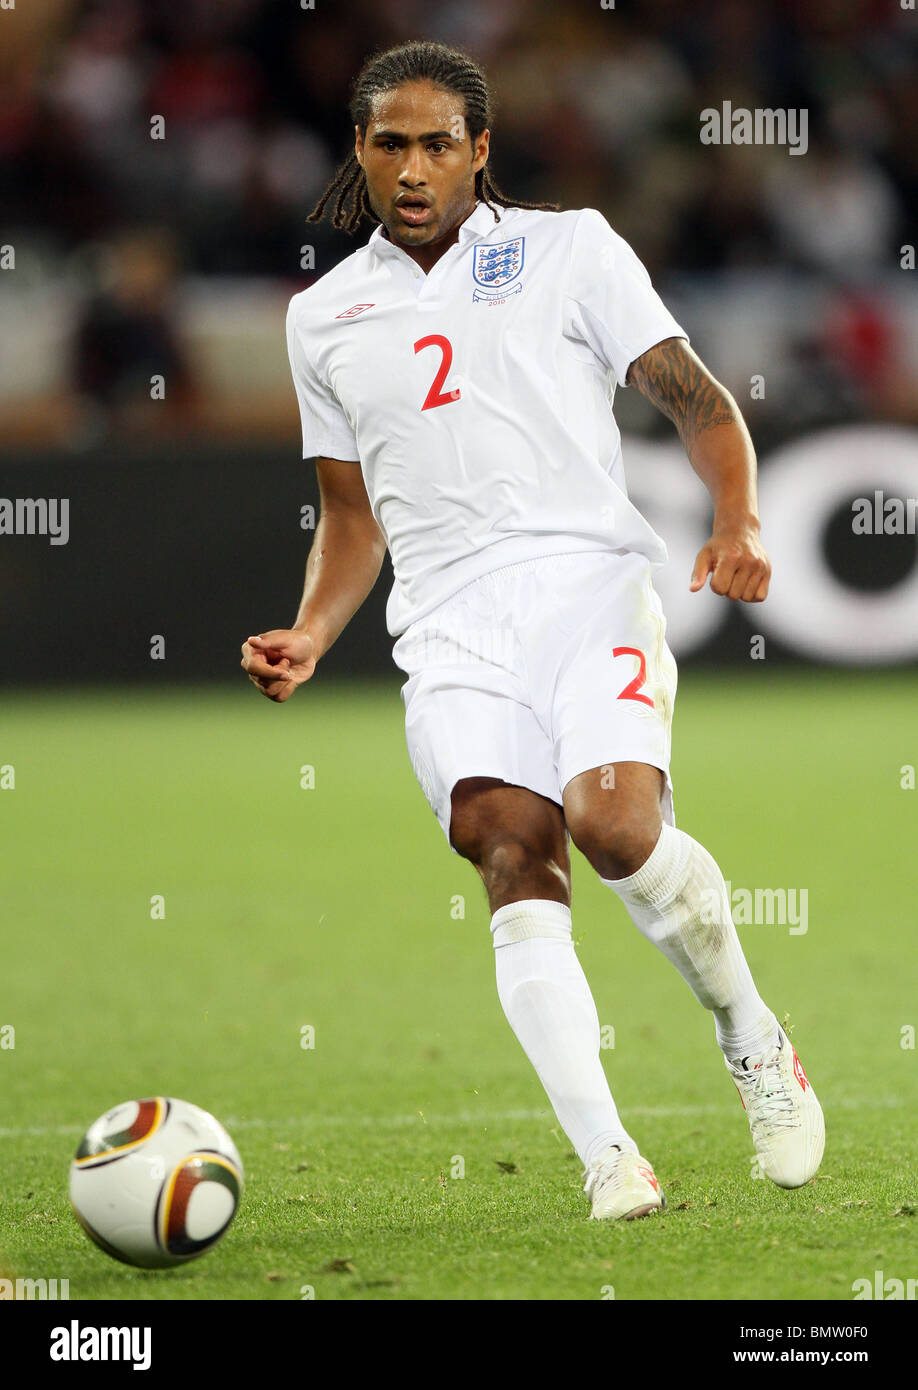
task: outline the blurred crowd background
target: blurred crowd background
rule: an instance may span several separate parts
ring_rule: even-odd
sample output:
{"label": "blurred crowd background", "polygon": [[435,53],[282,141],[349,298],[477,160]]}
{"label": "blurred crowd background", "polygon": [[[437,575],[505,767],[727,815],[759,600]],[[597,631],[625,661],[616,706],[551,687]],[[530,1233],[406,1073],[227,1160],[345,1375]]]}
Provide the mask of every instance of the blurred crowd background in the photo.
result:
{"label": "blurred crowd background", "polygon": [[[416,36],[458,43],[483,62],[496,94],[491,170],[511,196],[599,208],[635,248],[705,359],[744,403],[754,373],[766,381],[753,424],[767,442],[828,422],[859,420],[918,421],[918,272],[902,269],[902,249],[918,237],[918,17],[893,0],[633,0],[616,5],[533,0],[316,0],[313,10],[285,0],[47,0],[0,13],[0,242],[15,247],[15,271],[0,272],[0,439],[82,449],[114,436],[164,431],[213,437],[296,439],[298,426],[282,323],[288,298],[354,248],[350,237],[304,220],[353,142],[346,109],[351,80],[371,50]],[[705,146],[699,139],[701,110],[729,100],[735,107],[807,108],[809,149],[800,157],[779,146]],[[623,392],[624,427],[642,431],[666,428]],[[150,377],[166,377],[166,400],[150,402]],[[315,247],[315,271],[300,269],[305,245]],[[164,117],[165,139],[150,139],[152,117]]]}

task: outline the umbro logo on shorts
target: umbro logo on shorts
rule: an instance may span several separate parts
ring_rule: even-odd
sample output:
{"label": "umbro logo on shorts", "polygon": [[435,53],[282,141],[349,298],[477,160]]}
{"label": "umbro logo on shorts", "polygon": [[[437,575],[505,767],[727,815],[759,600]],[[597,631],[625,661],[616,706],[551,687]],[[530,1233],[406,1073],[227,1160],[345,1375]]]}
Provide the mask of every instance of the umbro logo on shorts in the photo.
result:
{"label": "umbro logo on shorts", "polygon": [[350,308],[334,317],[337,319],[341,319],[355,316],[369,308],[374,307],[374,303],[361,303],[350,307]]}

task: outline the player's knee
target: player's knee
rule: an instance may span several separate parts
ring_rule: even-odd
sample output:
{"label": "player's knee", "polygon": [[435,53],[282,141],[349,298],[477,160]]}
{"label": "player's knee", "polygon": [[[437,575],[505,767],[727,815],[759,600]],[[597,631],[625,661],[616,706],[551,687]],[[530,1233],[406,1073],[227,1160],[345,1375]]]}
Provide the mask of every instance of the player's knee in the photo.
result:
{"label": "player's knee", "polygon": [[536,841],[529,841],[514,836],[502,839],[490,845],[477,866],[493,909],[513,901],[547,898],[570,903],[570,867],[566,841],[561,849]]}
{"label": "player's knee", "polygon": [[485,877],[501,876],[507,878],[523,876],[531,867],[544,859],[544,849],[535,836],[529,837],[519,832],[479,821],[454,813],[452,819],[450,833],[451,842],[459,854],[474,864]]}
{"label": "player's knee", "polygon": [[659,837],[662,822],[658,815],[633,815],[614,820],[587,819],[567,823],[573,842],[598,874],[605,879],[620,879],[634,874],[649,858]]}
{"label": "player's knee", "polygon": [[[494,849],[505,840],[517,839],[534,842],[543,836],[542,819],[530,804],[530,795],[492,778],[467,778],[459,781],[452,790],[449,840],[458,853],[479,867]],[[531,801],[536,804],[537,798],[532,796]],[[558,824],[563,825],[559,815]]]}
{"label": "player's knee", "polygon": [[454,794],[452,803],[449,834],[450,843],[462,857],[478,865],[484,853],[487,840],[487,828],[476,808]]}
{"label": "player's knee", "polygon": [[488,846],[479,864],[482,874],[488,884],[499,884],[506,887],[526,883],[536,874],[540,874],[545,866],[546,856],[542,847],[524,839],[510,837],[499,839]]}
{"label": "player's knee", "polygon": [[471,779],[454,787],[449,838],[457,852],[476,866],[493,905],[525,898],[570,898],[570,863],[568,838],[561,809],[522,789]]}
{"label": "player's knee", "polygon": [[558,888],[569,894],[570,866],[566,840],[562,837],[557,843],[534,831],[530,836],[517,830],[486,828],[464,824],[461,819],[454,821],[451,831],[452,842],[458,853],[475,865],[483,881],[490,900],[503,902],[527,898],[556,897]]}

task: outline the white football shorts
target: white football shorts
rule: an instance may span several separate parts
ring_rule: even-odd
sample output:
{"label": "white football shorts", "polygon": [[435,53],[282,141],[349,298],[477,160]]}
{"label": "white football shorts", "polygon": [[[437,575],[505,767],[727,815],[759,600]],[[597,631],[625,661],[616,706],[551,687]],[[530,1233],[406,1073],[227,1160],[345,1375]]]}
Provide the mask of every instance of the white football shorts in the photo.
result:
{"label": "white football shorts", "polygon": [[403,632],[393,647],[393,660],[409,676],[401,691],[406,711],[406,740],[415,775],[450,844],[451,793],[458,780],[469,777],[493,777],[534,791],[560,805],[565,784],[583,771],[621,761],[645,762],[664,771],[663,819],[674,825],[673,794],[669,772],[672,716],[677,682],[676,662],[666,642],[663,609],[651,579],[651,563],[640,553],[607,550],[544,556],[498,568],[469,583]]}

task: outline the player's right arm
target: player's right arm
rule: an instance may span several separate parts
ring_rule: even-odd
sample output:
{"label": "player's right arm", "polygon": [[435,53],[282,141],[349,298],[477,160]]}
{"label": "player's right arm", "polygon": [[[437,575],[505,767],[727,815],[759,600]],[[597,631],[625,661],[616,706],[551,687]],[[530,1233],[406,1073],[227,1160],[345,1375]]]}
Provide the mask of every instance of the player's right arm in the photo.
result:
{"label": "player's right arm", "polygon": [[315,667],[374,588],[386,551],[386,543],[373,515],[359,462],[320,457],[316,463],[320,494],[320,517],[307,561],[304,590],[295,622],[290,629],[276,629],[249,637],[242,647],[242,667],[265,696],[281,704],[314,673]]}

